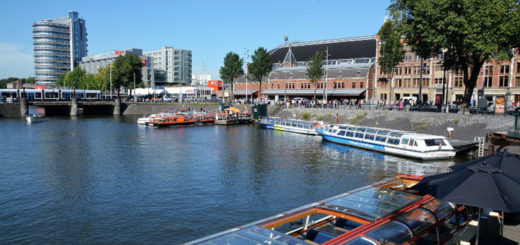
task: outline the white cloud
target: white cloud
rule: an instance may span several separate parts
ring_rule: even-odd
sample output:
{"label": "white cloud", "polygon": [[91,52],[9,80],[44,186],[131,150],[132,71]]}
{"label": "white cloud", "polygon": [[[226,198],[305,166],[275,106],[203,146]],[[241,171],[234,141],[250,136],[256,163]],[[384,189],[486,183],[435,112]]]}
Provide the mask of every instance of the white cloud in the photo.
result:
{"label": "white cloud", "polygon": [[34,76],[34,61],[32,53],[24,53],[21,46],[4,42],[0,42],[0,78],[15,77],[25,77]]}

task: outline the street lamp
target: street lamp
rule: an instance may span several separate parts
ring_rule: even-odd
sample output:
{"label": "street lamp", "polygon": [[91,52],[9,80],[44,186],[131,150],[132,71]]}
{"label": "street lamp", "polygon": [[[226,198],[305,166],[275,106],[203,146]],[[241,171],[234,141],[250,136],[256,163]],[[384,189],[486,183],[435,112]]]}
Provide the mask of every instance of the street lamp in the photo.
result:
{"label": "street lamp", "polygon": [[246,57],[245,68],[246,72],[245,73],[246,90],[245,95],[246,93],[246,104],[248,101],[248,76],[247,78],[248,72],[248,67],[247,60],[249,59],[249,55],[248,54],[249,50],[247,48],[243,48],[245,49],[245,59]]}

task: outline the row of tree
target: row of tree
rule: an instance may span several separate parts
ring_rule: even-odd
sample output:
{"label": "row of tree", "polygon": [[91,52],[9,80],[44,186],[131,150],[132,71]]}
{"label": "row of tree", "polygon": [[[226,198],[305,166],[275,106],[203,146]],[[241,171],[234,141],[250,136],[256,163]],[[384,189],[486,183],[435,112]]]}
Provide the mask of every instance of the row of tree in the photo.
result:
{"label": "row of tree", "polygon": [[443,58],[442,64],[445,69],[462,73],[465,89],[463,100],[468,108],[482,66],[487,61],[494,59],[509,59],[520,46],[520,2],[515,0],[393,0],[389,8],[391,17],[383,25],[378,33],[381,40],[379,63],[381,70],[393,79],[396,66],[404,60],[404,52],[403,43],[409,45],[414,52],[424,59],[438,57],[441,53]]}
{"label": "row of tree", "polygon": [[[272,61],[270,56],[265,48],[259,47],[252,56],[252,62],[247,65],[248,75],[247,73],[247,78],[254,82],[259,82],[260,86],[259,91],[259,97],[262,92],[262,82],[263,78],[269,74],[272,68]],[[243,66],[244,62],[242,58],[237,54],[233,52],[226,53],[224,60],[224,66],[220,68],[220,76],[224,83],[229,83],[231,86],[231,92],[230,96],[231,100],[234,100],[234,84],[239,77],[244,74]]]}
{"label": "row of tree", "polygon": [[67,87],[81,89],[88,89],[101,90],[105,91],[110,89],[110,76],[112,76],[112,87],[119,92],[120,87],[134,88],[134,74],[135,78],[136,87],[143,87],[141,75],[142,63],[140,58],[134,54],[127,54],[123,56],[117,56],[113,64],[105,67],[99,67],[97,74],[86,74],[85,70],[77,66],[74,70],[63,75],[58,79],[57,86]]}
{"label": "row of tree", "polygon": [[[271,71],[273,66],[271,57],[265,48],[259,47],[252,56],[252,62],[247,67],[248,71],[247,78],[254,82],[259,82],[260,87],[258,92],[260,98],[262,91],[262,81],[265,76],[268,76]],[[224,83],[229,83],[231,86],[231,100],[234,100],[234,84],[239,77],[244,74],[243,68],[243,60],[237,53],[229,52],[224,59],[224,66],[220,68],[220,75]],[[322,78],[325,72],[323,66],[323,56],[322,52],[317,51],[311,60],[307,68],[307,72],[310,83],[315,84]],[[316,98],[316,86],[314,86],[314,101]]]}
{"label": "row of tree", "polygon": [[11,77],[7,77],[9,78],[1,79],[0,80],[0,88],[6,88],[8,83],[9,83],[20,80],[21,82],[22,80],[22,84],[25,83],[31,83],[31,84],[35,82],[35,78],[33,77],[23,78]]}

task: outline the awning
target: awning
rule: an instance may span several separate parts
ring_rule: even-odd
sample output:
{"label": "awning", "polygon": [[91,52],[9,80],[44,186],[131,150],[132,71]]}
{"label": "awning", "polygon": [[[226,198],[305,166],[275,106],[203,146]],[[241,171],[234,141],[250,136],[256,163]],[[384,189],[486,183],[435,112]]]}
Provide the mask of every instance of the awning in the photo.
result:
{"label": "awning", "polygon": [[[246,95],[246,90],[235,90],[233,91],[234,95]],[[251,90],[247,90],[247,94],[248,96],[257,92],[259,91],[256,89],[253,90],[252,88]]]}
{"label": "awning", "polygon": [[[267,90],[263,92],[262,93],[262,94],[269,95],[284,95],[286,94],[290,96],[313,96],[314,94],[314,89],[290,89],[286,90],[282,89],[273,89],[271,90]],[[328,89],[326,92],[328,96],[358,96],[365,92],[367,90],[365,89],[336,89],[332,90]],[[315,94],[319,96],[323,95],[323,89],[317,89]]]}

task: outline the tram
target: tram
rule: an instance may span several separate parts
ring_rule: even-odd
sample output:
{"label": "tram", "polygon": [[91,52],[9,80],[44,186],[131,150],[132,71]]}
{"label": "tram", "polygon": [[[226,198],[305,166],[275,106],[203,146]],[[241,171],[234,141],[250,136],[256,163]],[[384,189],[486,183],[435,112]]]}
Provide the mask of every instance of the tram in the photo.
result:
{"label": "tram", "polygon": [[53,89],[47,89],[43,90],[37,89],[0,89],[0,98],[4,103],[7,98],[11,98],[18,101],[24,93],[28,101],[45,101],[43,100],[68,101],[75,96],[79,100],[102,100],[102,92],[99,90],[93,90]]}

